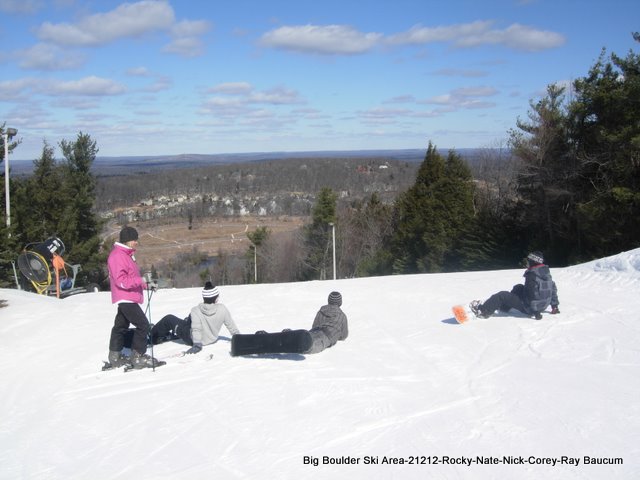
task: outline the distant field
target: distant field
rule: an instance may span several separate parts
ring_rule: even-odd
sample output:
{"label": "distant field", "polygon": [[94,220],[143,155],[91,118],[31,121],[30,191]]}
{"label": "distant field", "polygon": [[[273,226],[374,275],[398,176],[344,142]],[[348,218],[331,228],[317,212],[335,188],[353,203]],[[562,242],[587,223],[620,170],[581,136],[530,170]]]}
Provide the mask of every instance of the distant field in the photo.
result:
{"label": "distant field", "polygon": [[[192,229],[188,228],[187,222],[183,219],[177,219],[169,223],[159,224],[152,222],[141,222],[132,224],[139,232],[140,245],[136,255],[137,262],[142,269],[148,269],[153,265],[171,258],[182,252],[191,252],[195,247],[199,251],[214,256],[221,250],[230,253],[244,253],[249,247],[250,243],[247,237],[247,232],[251,232],[260,227],[267,227],[274,235],[295,230],[305,222],[303,217],[234,217],[219,219],[207,219],[194,223]],[[120,227],[114,225],[109,228],[108,238],[117,238]]]}

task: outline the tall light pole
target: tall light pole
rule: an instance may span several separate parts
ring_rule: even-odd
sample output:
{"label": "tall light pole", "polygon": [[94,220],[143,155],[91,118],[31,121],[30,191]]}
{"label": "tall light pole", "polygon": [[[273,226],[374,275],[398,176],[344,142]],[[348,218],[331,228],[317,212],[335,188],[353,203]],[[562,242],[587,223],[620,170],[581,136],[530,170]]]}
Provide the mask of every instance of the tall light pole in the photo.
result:
{"label": "tall light pole", "polygon": [[333,267],[333,280],[336,280],[336,251],[335,230],[335,225],[332,221],[328,224],[332,227],[332,245]]}
{"label": "tall light pole", "polygon": [[4,139],[4,152],[5,174],[5,192],[6,214],[6,225],[8,230],[11,224],[10,217],[10,199],[9,176],[9,150],[8,145],[9,141],[13,136],[17,135],[17,129],[13,128],[6,128],[3,135]]}
{"label": "tall light pole", "polygon": [[254,283],[258,284],[257,283],[257,248],[256,244],[252,244],[252,245],[254,252]]}

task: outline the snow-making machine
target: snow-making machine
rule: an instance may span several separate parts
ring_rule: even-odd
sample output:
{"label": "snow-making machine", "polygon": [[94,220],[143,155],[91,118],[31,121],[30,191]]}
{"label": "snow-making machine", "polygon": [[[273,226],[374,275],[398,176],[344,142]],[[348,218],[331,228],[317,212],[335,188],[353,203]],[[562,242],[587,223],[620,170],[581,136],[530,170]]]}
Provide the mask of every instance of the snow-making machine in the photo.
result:
{"label": "snow-making machine", "polygon": [[18,257],[17,262],[18,268],[26,281],[20,282],[16,275],[16,283],[19,288],[32,287],[36,293],[46,295],[54,295],[61,299],[75,294],[100,291],[97,284],[91,284],[85,287],[76,287],[75,283],[78,272],[82,269],[80,264],[73,265],[66,263],[62,257],[65,251],[64,243],[57,237],[51,237],[43,242],[31,243],[26,245],[23,251]]}

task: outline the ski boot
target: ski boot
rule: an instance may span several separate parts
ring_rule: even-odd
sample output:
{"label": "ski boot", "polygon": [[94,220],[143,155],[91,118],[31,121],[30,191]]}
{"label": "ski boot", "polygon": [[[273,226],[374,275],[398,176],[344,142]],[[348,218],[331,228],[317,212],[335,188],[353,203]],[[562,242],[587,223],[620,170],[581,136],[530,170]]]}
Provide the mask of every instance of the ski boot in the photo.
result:
{"label": "ski boot", "polygon": [[469,306],[474,315],[478,318],[482,318],[485,319],[490,317],[490,315],[487,315],[482,312],[482,304],[479,300],[475,300],[471,302]]}
{"label": "ski boot", "polygon": [[113,351],[109,351],[108,362],[104,362],[102,369],[103,371],[121,367],[122,366],[127,366],[129,363],[129,358],[125,356],[120,352]]}
{"label": "ski boot", "polygon": [[154,368],[165,364],[165,362],[158,361],[158,360],[150,356],[145,354],[141,354],[134,350],[132,353],[130,361],[131,368],[133,369]]}

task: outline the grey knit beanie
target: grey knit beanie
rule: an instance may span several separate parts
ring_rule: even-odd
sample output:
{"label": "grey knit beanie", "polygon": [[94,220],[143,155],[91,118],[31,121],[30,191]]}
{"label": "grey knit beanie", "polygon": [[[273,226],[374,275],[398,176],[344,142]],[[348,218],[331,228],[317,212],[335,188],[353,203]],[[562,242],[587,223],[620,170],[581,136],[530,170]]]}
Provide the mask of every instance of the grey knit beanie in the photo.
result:
{"label": "grey knit beanie", "polygon": [[336,291],[334,291],[329,294],[328,300],[328,304],[331,305],[341,306],[342,304],[342,297],[340,293]]}

